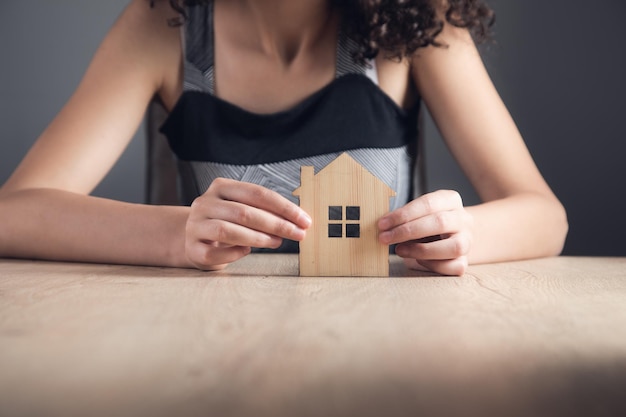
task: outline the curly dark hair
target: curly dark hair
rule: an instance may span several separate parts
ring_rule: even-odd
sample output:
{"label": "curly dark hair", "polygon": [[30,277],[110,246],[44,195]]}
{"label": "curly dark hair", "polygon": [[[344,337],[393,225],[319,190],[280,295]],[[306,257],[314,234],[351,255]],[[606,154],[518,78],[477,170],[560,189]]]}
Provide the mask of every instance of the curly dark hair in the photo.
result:
{"label": "curly dark hair", "polygon": [[[482,0],[330,0],[334,5],[339,8],[347,25],[346,29],[359,46],[354,57],[358,62],[373,58],[381,51],[390,59],[400,59],[414,55],[418,49],[429,46],[446,47],[437,38],[446,22],[458,27],[468,29],[477,42],[483,42],[489,38],[491,28],[495,21],[495,12]],[[170,5],[184,17],[184,7],[208,3],[214,0],[169,0]]]}

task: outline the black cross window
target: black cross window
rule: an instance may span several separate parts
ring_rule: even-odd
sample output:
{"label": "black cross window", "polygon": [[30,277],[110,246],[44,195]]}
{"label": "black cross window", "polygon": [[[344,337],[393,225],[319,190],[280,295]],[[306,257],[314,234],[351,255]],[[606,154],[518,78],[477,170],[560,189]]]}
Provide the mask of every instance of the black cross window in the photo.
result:
{"label": "black cross window", "polygon": [[328,238],[341,238],[345,236],[347,238],[360,238],[360,206],[345,206],[345,218],[344,215],[344,206],[329,206],[328,213]]}

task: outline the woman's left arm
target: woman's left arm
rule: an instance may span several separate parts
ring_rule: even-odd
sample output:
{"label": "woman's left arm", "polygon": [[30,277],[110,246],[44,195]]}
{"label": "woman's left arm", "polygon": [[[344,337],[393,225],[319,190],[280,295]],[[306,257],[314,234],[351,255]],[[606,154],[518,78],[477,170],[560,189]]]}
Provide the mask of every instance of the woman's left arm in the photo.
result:
{"label": "woman's left arm", "polygon": [[381,243],[390,244],[398,243],[396,252],[406,260],[409,266],[429,269],[443,274],[461,275],[469,263],[485,263],[556,255],[561,252],[568,228],[565,210],[544,180],[534,162],[512,118],[497,92],[486,70],[476,47],[468,31],[446,24],[439,40],[449,46],[445,48],[433,47],[422,48],[412,60],[412,74],[419,91],[448,147],[484,203],[465,208],[458,193],[444,190],[424,195],[383,217],[379,223]]}

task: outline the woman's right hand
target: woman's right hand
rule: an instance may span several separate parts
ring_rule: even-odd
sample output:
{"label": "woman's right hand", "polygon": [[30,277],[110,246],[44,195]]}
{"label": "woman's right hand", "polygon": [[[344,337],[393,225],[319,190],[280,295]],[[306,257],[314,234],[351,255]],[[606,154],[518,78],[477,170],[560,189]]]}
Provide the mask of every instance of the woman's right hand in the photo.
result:
{"label": "woman's right hand", "polygon": [[278,248],[284,239],[300,241],[305,237],[306,230],[312,223],[310,216],[299,207],[277,193],[262,186],[223,178],[215,179],[206,192],[192,203],[190,213],[186,224],[185,249],[186,255],[191,264],[197,268],[207,270],[220,269],[248,254],[252,247],[263,248]]}

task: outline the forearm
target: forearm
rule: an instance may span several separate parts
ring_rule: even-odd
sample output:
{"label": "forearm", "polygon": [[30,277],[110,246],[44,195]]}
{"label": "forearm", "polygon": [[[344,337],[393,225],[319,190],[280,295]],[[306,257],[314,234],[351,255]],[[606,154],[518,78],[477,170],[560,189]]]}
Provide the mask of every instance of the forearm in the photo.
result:
{"label": "forearm", "polygon": [[525,193],[467,208],[474,219],[473,231],[474,239],[469,255],[469,263],[483,263],[533,258],[558,255],[562,250],[568,228],[567,220],[565,211],[557,199],[538,194]]}
{"label": "forearm", "polygon": [[17,191],[0,195],[0,257],[10,257],[109,263],[169,266],[189,266],[184,253],[185,225],[188,213],[188,207],[170,207],[133,204],[48,189],[34,189]]}

